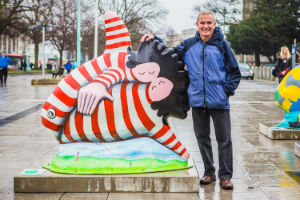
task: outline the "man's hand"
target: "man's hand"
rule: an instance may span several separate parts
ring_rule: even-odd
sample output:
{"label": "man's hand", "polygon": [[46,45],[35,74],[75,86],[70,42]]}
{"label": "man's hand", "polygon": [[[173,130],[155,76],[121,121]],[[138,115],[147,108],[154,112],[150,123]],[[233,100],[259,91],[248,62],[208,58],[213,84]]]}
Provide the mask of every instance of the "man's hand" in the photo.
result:
{"label": "man's hand", "polygon": [[147,41],[153,40],[154,39],[154,35],[150,34],[145,34],[141,39],[140,41],[141,43]]}
{"label": "man's hand", "polygon": [[95,83],[91,83],[80,89],[79,92],[77,102],[77,111],[83,114],[87,114],[91,115],[94,111],[99,101],[105,98],[110,99],[108,100],[113,101],[113,97],[107,93],[106,89],[104,85],[100,83],[94,82]]}

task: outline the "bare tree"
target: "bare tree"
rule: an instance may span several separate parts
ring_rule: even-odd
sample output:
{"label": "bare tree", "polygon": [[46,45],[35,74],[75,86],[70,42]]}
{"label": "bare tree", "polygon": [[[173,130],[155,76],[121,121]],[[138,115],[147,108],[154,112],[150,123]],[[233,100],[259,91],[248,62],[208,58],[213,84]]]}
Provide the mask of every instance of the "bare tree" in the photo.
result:
{"label": "bare tree", "polygon": [[167,46],[175,46],[174,43],[174,39],[176,34],[175,30],[171,27],[169,27],[167,31]]}
{"label": "bare tree", "polygon": [[[49,4],[47,0],[25,0],[24,3],[27,7],[30,7],[30,9],[22,13],[21,18],[22,16],[22,18],[16,27],[20,33],[24,33],[26,35],[33,41],[34,45],[34,68],[36,69],[38,68],[38,64],[39,44],[41,43],[42,39],[42,32],[41,28],[38,28],[37,25],[46,24],[48,23],[48,16],[47,12],[48,10]],[[35,28],[33,27],[36,26]]]}
{"label": "bare tree", "polygon": [[111,10],[115,12],[122,18],[128,29],[131,35],[132,44],[134,48],[139,46],[139,42],[142,35],[145,31],[151,27],[151,23],[155,23],[156,22],[167,14],[167,11],[160,6],[157,0],[99,0],[99,6],[98,6],[100,13],[104,14],[105,10]]}
{"label": "bare tree", "polygon": [[62,66],[63,52],[63,51],[68,49],[69,50],[73,43],[76,43],[76,38],[74,38],[74,32],[76,25],[76,1],[66,0],[56,1],[52,0],[51,3],[49,14],[50,20],[49,19],[50,24],[54,25],[54,26],[50,32],[49,30],[50,41],[56,48],[59,52],[60,56],[60,66]]}
{"label": "bare tree", "polygon": [[22,13],[27,11],[31,9],[31,7],[27,5],[26,4],[25,0],[1,0],[0,3],[0,35],[4,33],[9,34],[15,28],[17,24],[19,24],[22,18]]}

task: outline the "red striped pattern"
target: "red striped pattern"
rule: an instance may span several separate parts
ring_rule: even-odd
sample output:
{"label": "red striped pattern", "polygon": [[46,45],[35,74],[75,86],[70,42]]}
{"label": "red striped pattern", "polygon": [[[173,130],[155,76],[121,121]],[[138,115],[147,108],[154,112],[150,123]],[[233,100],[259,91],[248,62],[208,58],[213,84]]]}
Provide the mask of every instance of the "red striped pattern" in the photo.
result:
{"label": "red striped pattern", "polygon": [[105,53],[107,54],[103,54],[103,58],[106,66],[107,66],[107,68],[111,67],[111,62],[110,58],[111,54],[109,53]]}
{"label": "red striped pattern", "polygon": [[85,142],[89,141],[84,132],[83,125],[83,115],[80,113],[76,112],[75,115],[75,122],[76,126],[75,127],[77,131],[79,136],[82,140],[82,141],[86,141]]}
{"label": "red striped pattern", "polygon": [[58,125],[53,123],[46,119],[47,118],[42,117],[42,124],[46,127],[50,129],[50,130],[57,131],[61,130],[62,126],[63,125]]}
{"label": "red striped pattern", "polygon": [[114,22],[121,20],[121,18],[119,17],[115,17],[110,19],[105,20],[105,24],[106,24]]}
{"label": "red striped pattern", "polygon": [[92,78],[88,71],[86,69],[85,65],[82,65],[78,67],[79,72],[84,76],[86,80],[90,81]]}
{"label": "red striped pattern", "polygon": [[77,98],[76,100],[76,98],[72,98],[70,97],[63,91],[62,90],[58,85],[54,90],[53,93],[54,96],[58,98],[61,102],[64,102],[64,104],[70,107],[72,107],[76,105]]}
{"label": "red striped pattern", "polygon": [[[103,142],[120,141],[126,139],[148,136],[169,148],[181,156],[187,151],[182,146],[181,142],[177,139],[175,134],[170,131],[170,126],[162,124],[162,118],[158,117],[155,120],[155,124],[149,117],[150,112],[156,112],[151,109],[151,104],[142,104],[139,94],[143,94],[138,90],[140,85],[139,83],[130,84],[128,83],[122,83],[117,90],[120,94],[119,99],[120,97],[119,103],[115,104],[109,100],[103,100],[103,103],[101,107],[98,105],[91,117],[91,125],[92,131],[85,132],[84,126],[83,124],[85,116],[77,112],[71,114],[69,119],[65,125],[64,134],[68,141],[61,141],[64,142],[75,142],[71,135],[77,134],[79,139],[76,139],[76,142],[85,141],[85,142]],[[137,113],[130,116],[129,107],[133,106]],[[122,109],[122,118],[118,115],[115,109]],[[105,119],[99,119],[99,113],[104,112],[104,115]],[[136,129],[137,123],[143,126],[143,128]],[[107,92],[112,96],[112,88]],[[130,136],[125,132],[130,130],[131,136]],[[128,102],[129,99],[134,99],[134,102]],[[147,130],[151,133],[146,134],[144,130]],[[76,128],[70,129],[70,125],[74,126]],[[156,132],[152,133],[152,129],[155,128]],[[87,138],[94,138],[96,138],[91,141]],[[123,121],[122,123],[118,123],[119,119]],[[134,117],[138,118],[140,122],[133,118]],[[136,130],[142,130],[141,134]],[[131,95],[130,98],[126,95]],[[71,130],[75,132],[70,133]],[[111,138],[109,141],[106,139]],[[146,88],[143,83],[144,88]],[[121,134],[126,134],[126,136]],[[92,134],[96,137],[93,137]],[[145,99],[144,95],[143,99]]]}
{"label": "red striped pattern", "polygon": [[124,81],[128,81],[127,75],[126,73],[126,68],[125,70],[126,66],[126,63],[125,65],[126,56],[129,54],[126,52],[120,52],[118,58],[118,65],[119,67],[124,73],[125,74]]}
{"label": "red striped pattern", "polygon": [[109,40],[120,38],[128,36],[130,36],[129,32],[124,32],[126,33],[122,33],[109,36],[106,36],[106,41]]}
{"label": "red striped pattern", "polygon": [[64,127],[64,134],[65,136],[69,141],[75,143],[73,142],[77,142],[72,138],[70,131],[70,122],[68,119]]}
{"label": "red striped pattern", "polygon": [[96,74],[100,74],[102,71],[97,62],[97,58],[93,59],[91,62],[91,66],[92,64],[94,71],[95,69]]}
{"label": "red striped pattern", "polygon": [[106,20],[105,20],[106,40],[106,45],[105,52],[111,52],[115,50],[118,51],[127,51],[127,47],[131,47],[130,35],[128,31],[126,26],[120,17],[118,17],[115,13],[111,13],[105,16]]}
{"label": "red striped pattern", "polygon": [[98,124],[98,114],[99,104],[98,104],[95,110],[91,116],[92,122],[92,130],[94,134],[99,140],[99,141],[103,142],[107,142],[106,141],[103,137]]}
{"label": "red striped pattern", "polygon": [[125,24],[121,24],[121,25],[114,26],[112,27],[106,28],[106,32],[116,31],[117,30],[121,29],[126,28]]}
{"label": "red striped pattern", "polygon": [[179,154],[181,156],[187,151],[185,147]]}
{"label": "red striped pattern", "polygon": [[106,45],[106,49],[113,49],[121,47],[131,46],[131,42],[129,41],[121,41],[123,42],[113,43],[115,44]]}
{"label": "red striped pattern", "polygon": [[145,126],[148,131],[152,131],[151,130],[155,125],[151,120],[147,114],[146,113],[141,103],[138,93],[138,87],[139,83],[134,83],[133,85],[133,89],[132,91],[133,95],[133,99],[136,110],[139,111],[138,114],[139,118],[144,126]]}
{"label": "red striped pattern", "polygon": [[80,85],[72,76],[72,74],[68,74],[64,79],[65,82],[75,90],[79,90],[80,86]]}
{"label": "red striped pattern", "polygon": [[154,139],[156,139],[161,137],[165,135],[170,129],[170,127],[165,125],[163,125],[163,126],[156,134],[151,137]]}
{"label": "red striped pattern", "polygon": [[127,94],[126,89],[127,83],[123,83],[125,84],[122,84],[120,93],[121,97],[122,109],[124,121],[126,125],[126,126],[131,133],[135,138],[141,137],[141,135],[137,132],[132,124],[131,120],[130,120],[128,108],[127,98]]}
{"label": "red striped pattern", "polygon": [[[104,102],[105,111],[107,122],[107,126],[112,137],[117,140],[122,140],[118,135],[116,131],[115,122],[113,102],[107,100],[105,101]],[[112,91],[111,89],[107,92],[111,95],[112,95]]]}
{"label": "red striped pattern", "polygon": [[43,106],[43,109],[47,110],[46,111],[52,108],[53,109],[56,111],[56,116],[59,117],[64,117],[68,116],[70,112],[64,112],[60,110],[51,104],[50,104],[47,100]]}

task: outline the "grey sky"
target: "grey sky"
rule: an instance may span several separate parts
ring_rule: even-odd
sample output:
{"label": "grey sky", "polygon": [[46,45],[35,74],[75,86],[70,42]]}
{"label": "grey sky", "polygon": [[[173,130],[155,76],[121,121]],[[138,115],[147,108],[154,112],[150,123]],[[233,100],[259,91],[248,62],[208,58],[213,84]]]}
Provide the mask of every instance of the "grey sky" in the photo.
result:
{"label": "grey sky", "polygon": [[193,17],[194,11],[193,13],[193,9],[194,5],[205,2],[205,0],[159,0],[160,4],[166,9],[167,9],[169,13],[165,21],[161,22],[166,25],[164,26],[172,27],[177,33],[181,33],[182,30],[190,28],[196,28],[195,26],[196,16]]}

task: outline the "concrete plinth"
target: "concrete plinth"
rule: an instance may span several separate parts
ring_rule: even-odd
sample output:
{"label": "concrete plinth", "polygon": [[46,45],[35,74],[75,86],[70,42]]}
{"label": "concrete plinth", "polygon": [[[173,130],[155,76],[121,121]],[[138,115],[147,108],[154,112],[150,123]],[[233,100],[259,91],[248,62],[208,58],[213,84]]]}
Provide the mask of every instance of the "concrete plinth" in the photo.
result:
{"label": "concrete plinth", "polygon": [[276,140],[293,140],[300,139],[300,130],[298,129],[290,129],[279,127],[275,127],[271,125],[259,123],[259,132],[271,139]]}
{"label": "concrete plinth", "polygon": [[93,192],[140,192],[163,193],[171,193],[175,192],[186,193],[199,193],[199,182],[197,173],[195,167],[189,169],[185,170],[171,171],[167,172],[139,174],[119,175],[73,175],[53,173],[44,169],[29,169],[25,170],[19,175],[14,177],[14,192],[23,192],[21,193],[30,192],[34,193],[69,192],[67,193],[78,192],[86,193]]}
{"label": "concrete plinth", "polygon": [[31,81],[31,85],[54,85],[58,84],[61,79],[62,81],[62,78],[57,78],[55,79],[32,79]]}
{"label": "concrete plinth", "polygon": [[294,152],[296,156],[300,157],[300,142],[296,142],[294,146]]}

